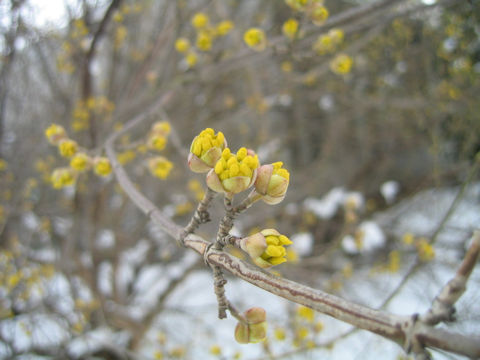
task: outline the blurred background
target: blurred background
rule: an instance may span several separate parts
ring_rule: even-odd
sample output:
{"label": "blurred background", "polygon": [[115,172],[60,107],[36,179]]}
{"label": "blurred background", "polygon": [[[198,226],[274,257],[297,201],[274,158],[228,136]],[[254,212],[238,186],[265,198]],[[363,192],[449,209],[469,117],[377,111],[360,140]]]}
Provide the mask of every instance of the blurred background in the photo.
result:
{"label": "blurred background", "polygon": [[[186,226],[206,188],[203,175],[190,172],[185,158],[193,138],[207,126],[223,132],[233,152],[243,146],[256,150],[262,163],[282,161],[292,176],[285,201],[275,206],[259,203],[237,218],[233,232],[242,237],[265,228],[276,228],[294,241],[287,254],[288,262],[273,269],[277,274],[370,306],[406,314],[425,310],[461,260],[473,230],[480,224],[480,186],[478,175],[480,140],[480,1],[443,0],[318,1],[128,0],[1,0],[0,13],[0,358],[106,359],[221,358],[227,359],[318,358],[340,359],[407,358],[398,346],[229,278],[226,296],[243,310],[255,305],[266,308],[270,327],[266,343],[239,346],[233,339],[234,319],[218,320],[211,273],[196,255],[181,248],[136,208],[117,184],[104,150],[106,139],[139,114],[146,120],[120,137],[116,144],[117,157],[139,190],[178,224]],[[457,329],[465,333],[479,334],[479,271],[475,271],[466,295],[459,303]],[[223,210],[219,196],[212,204],[212,221],[197,231],[207,239],[213,239]],[[437,352],[435,358],[455,358]],[[244,36],[252,28],[257,36]]]}

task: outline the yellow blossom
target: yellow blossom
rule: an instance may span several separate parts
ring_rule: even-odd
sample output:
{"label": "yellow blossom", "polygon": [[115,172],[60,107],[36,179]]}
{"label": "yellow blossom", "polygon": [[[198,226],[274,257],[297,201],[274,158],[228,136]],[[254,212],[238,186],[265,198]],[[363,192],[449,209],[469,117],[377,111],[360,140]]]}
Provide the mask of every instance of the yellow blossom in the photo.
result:
{"label": "yellow blossom", "polygon": [[68,186],[74,185],[75,183],[75,176],[72,169],[70,168],[59,168],[54,170],[51,176],[51,182],[53,186],[55,189],[59,189]]}
{"label": "yellow blossom", "polygon": [[241,249],[248,253],[255,264],[263,268],[268,268],[282,263],[287,261],[286,256],[286,251],[285,246],[291,245],[292,241],[284,235],[273,229],[265,229],[257,233],[241,240],[240,245]]}
{"label": "yellow blossom", "polygon": [[303,306],[299,306],[297,309],[297,315],[302,318],[308,321],[309,322],[313,322],[315,314],[314,310],[310,308]]}
{"label": "yellow blossom", "polygon": [[190,43],[188,39],[187,38],[179,37],[175,42],[175,50],[181,53],[186,53],[190,48]]}
{"label": "yellow blossom", "polygon": [[77,143],[73,140],[69,139],[65,139],[60,142],[58,148],[59,148],[59,152],[61,156],[68,158],[72,157],[77,151],[78,147]]}
{"label": "yellow blossom", "polygon": [[218,345],[212,345],[209,350],[212,355],[216,356],[220,356],[221,354],[221,347]]}
{"label": "yellow blossom", "polygon": [[429,242],[428,240],[424,238],[420,238],[416,244],[418,255],[421,261],[427,262],[432,260],[435,256],[435,251],[433,247]]}
{"label": "yellow blossom", "polygon": [[206,27],[209,23],[209,19],[207,15],[203,13],[199,12],[194,15],[191,21],[192,25],[197,29],[201,29]]}
{"label": "yellow blossom", "polygon": [[330,63],[330,68],[334,73],[342,75],[350,72],[353,64],[353,61],[351,57],[345,54],[338,54]]}
{"label": "yellow blossom", "polygon": [[173,164],[167,158],[160,156],[158,156],[153,158],[149,159],[148,164],[149,169],[152,175],[157,177],[161,179],[166,179],[170,173],[173,167]]}
{"label": "yellow blossom", "polygon": [[287,169],[283,168],[283,162],[276,162],[271,164],[263,165],[258,169],[258,174],[255,183],[255,189],[262,196],[262,200],[268,204],[272,205],[277,204],[283,200],[286,194],[288,188],[290,175]]}
{"label": "yellow blossom", "polygon": [[153,134],[148,138],[147,143],[147,147],[150,149],[160,151],[164,149],[167,143],[167,139],[163,136],[159,136],[155,134]]}
{"label": "yellow blossom", "polygon": [[215,166],[217,162],[222,156],[222,151],[226,148],[226,143],[224,135],[221,131],[215,134],[215,131],[211,128],[206,128],[197,136],[193,140],[190,148],[190,152],[188,158],[188,164],[191,170],[198,173],[206,172]]}
{"label": "yellow blossom", "polygon": [[56,124],[51,124],[45,131],[45,135],[50,143],[53,145],[58,145],[62,140],[66,138],[66,133],[65,129],[61,126]]}
{"label": "yellow blossom", "polygon": [[109,159],[105,157],[97,157],[93,160],[94,164],[94,173],[98,175],[104,177],[108,176],[112,171],[112,168]]}
{"label": "yellow blossom", "polygon": [[216,163],[214,168],[207,175],[207,184],[213,191],[235,194],[245,190],[254,184],[256,177],[259,164],[258,156],[249,151],[244,147],[238,150],[236,154],[232,154],[229,148],[224,149],[220,158]]}
{"label": "yellow blossom", "polygon": [[276,328],[274,332],[274,334],[275,338],[279,341],[281,341],[285,340],[286,336],[285,330],[282,328]]}
{"label": "yellow blossom", "polygon": [[208,51],[211,49],[212,45],[212,36],[208,33],[204,31],[202,31],[198,33],[196,41],[196,46],[199,50],[204,51]]}
{"label": "yellow blossom", "polygon": [[327,19],[329,15],[329,12],[327,8],[321,4],[317,4],[319,5],[314,6],[312,10],[308,13],[312,21],[315,25],[322,25]]}
{"label": "yellow blossom", "polygon": [[295,18],[291,18],[286,21],[285,22],[282,27],[282,31],[285,36],[291,40],[295,38],[298,31],[298,22]]}
{"label": "yellow blossom", "polygon": [[70,161],[70,167],[75,170],[79,172],[83,172],[83,171],[87,170],[90,164],[90,159],[87,154],[86,154],[82,152],[75,154]]}
{"label": "yellow blossom", "polygon": [[218,24],[217,25],[215,31],[216,29],[216,34],[218,34],[220,36],[224,36],[228,34],[234,27],[234,23],[232,21],[228,20],[223,20],[225,21],[222,21]]}
{"label": "yellow blossom", "polygon": [[248,46],[254,50],[258,51],[262,51],[265,49],[266,45],[266,36],[263,30],[258,28],[249,28],[244,34],[244,41],[247,45]]}
{"label": "yellow blossom", "polygon": [[412,245],[415,239],[413,234],[409,232],[407,232],[402,236],[402,240],[404,244],[408,245]]}
{"label": "yellow blossom", "polygon": [[196,53],[194,52],[188,52],[188,53],[185,57],[185,61],[189,68],[191,68],[195,66],[198,60],[198,57]]}
{"label": "yellow blossom", "polygon": [[136,154],[134,151],[130,150],[126,150],[126,151],[119,153],[117,157],[118,161],[121,165],[124,165],[130,162],[135,159],[136,155]]}

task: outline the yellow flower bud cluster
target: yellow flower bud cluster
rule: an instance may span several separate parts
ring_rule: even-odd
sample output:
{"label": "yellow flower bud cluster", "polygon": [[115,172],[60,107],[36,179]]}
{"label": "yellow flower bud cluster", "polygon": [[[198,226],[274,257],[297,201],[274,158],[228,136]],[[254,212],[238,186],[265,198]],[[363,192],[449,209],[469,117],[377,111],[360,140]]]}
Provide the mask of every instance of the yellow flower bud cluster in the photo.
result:
{"label": "yellow flower bud cluster", "polygon": [[81,100],[76,103],[75,107],[72,112],[72,128],[75,132],[87,130],[90,126],[89,121],[94,115],[99,117],[107,121],[111,120],[111,115],[115,108],[114,103],[109,100],[104,96],[94,97],[92,96],[85,100]]}
{"label": "yellow flower bud cluster", "polygon": [[89,166],[90,168],[91,160],[90,158],[86,153],[81,152],[77,153],[71,158],[70,163],[70,167],[75,170],[79,172],[83,172],[87,170],[88,170]]}
{"label": "yellow flower bud cluster", "polygon": [[96,174],[102,177],[105,177],[111,174],[112,170],[112,168],[109,159],[106,157],[97,157],[93,159],[94,169],[95,174]]}
{"label": "yellow flower bud cluster", "polygon": [[147,138],[147,147],[152,150],[160,151],[163,150],[166,146],[171,129],[170,123],[167,121],[160,121],[153,124],[150,130],[149,134]]}
{"label": "yellow flower bud cluster", "polygon": [[173,164],[166,158],[162,156],[158,156],[150,159],[149,159],[148,163],[148,167],[152,175],[157,177],[161,179],[166,179],[169,175],[173,167]]}
{"label": "yellow flower bud cluster", "polygon": [[216,135],[212,128],[207,128],[200,133],[198,137],[194,140],[191,146],[191,152],[197,156],[197,157],[201,157],[207,153],[207,151],[214,147],[224,148],[225,137],[223,133],[219,131]]}
{"label": "yellow flower bud cluster", "polygon": [[336,74],[342,75],[346,74],[350,72],[353,65],[353,59],[349,56],[345,54],[338,54],[330,63],[330,70]]}
{"label": "yellow flower bud cluster", "polygon": [[54,170],[51,176],[51,181],[52,185],[55,189],[59,189],[65,187],[70,186],[75,184],[76,178],[74,171],[70,168],[69,167],[65,167],[63,168],[58,168]]}
{"label": "yellow flower bud cluster", "polygon": [[290,18],[283,24],[282,29],[283,34],[289,39],[292,40],[296,37],[298,30],[298,25],[299,25],[297,20],[293,18]]}
{"label": "yellow flower bud cluster", "polygon": [[218,176],[221,181],[237,176],[243,176],[251,178],[253,174],[255,169],[259,166],[259,161],[257,155],[252,156],[247,154],[247,150],[244,146],[238,150],[236,154],[232,154],[229,148],[225,148],[222,153],[222,156],[216,164],[215,167],[215,172]]}
{"label": "yellow flower bud cluster", "polygon": [[304,12],[311,20],[315,25],[322,25],[327,19],[329,15],[328,9],[324,5],[324,0],[285,0],[285,3],[294,10]]}
{"label": "yellow flower bud cluster", "polygon": [[[190,21],[196,32],[195,48],[203,52],[210,51],[216,38],[226,36],[234,27],[234,23],[229,20],[224,20],[215,25],[211,24],[208,15],[202,12],[194,13],[194,15]],[[192,67],[197,63],[198,56],[189,39],[184,37],[179,37],[175,42],[175,47],[176,51],[184,55],[184,60],[190,69]]]}
{"label": "yellow flower bud cluster", "polygon": [[265,33],[262,29],[256,28],[249,28],[244,34],[244,41],[248,47],[249,47],[256,51],[262,51],[266,48],[267,42],[266,34]]}
{"label": "yellow flower bud cluster", "polygon": [[278,265],[287,261],[286,257],[287,253],[285,246],[291,245],[292,241],[286,236],[273,229],[265,229],[260,232],[243,239],[240,242],[241,249],[248,253],[255,264],[263,268],[268,268],[272,266]]}
{"label": "yellow flower bud cluster", "polygon": [[336,28],[333,29],[329,30],[329,32],[325,34],[319,35],[316,41],[313,45],[313,50],[317,52],[320,56],[335,51],[342,43],[344,38],[344,34],[343,30]]}
{"label": "yellow flower bud cluster", "polygon": [[77,143],[73,140],[69,139],[65,139],[60,142],[58,147],[60,155],[67,158],[70,158],[77,153],[78,147]]}

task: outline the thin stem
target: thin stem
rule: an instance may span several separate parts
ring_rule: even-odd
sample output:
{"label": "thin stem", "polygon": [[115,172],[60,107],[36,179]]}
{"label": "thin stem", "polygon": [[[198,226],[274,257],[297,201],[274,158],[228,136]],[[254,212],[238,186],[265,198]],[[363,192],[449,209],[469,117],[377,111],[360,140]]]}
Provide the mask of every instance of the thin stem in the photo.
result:
{"label": "thin stem", "polygon": [[186,227],[185,227],[181,236],[180,242],[183,244],[183,239],[189,234],[194,232],[201,224],[206,223],[210,221],[210,215],[207,210],[211,202],[217,193],[209,188],[207,190],[202,200],[198,205],[196,210]]}

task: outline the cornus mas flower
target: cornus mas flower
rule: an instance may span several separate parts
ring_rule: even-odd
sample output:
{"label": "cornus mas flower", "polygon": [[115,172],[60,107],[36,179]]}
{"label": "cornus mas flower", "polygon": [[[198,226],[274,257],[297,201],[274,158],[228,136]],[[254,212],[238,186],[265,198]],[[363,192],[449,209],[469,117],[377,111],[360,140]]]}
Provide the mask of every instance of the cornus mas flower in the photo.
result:
{"label": "cornus mas flower", "polygon": [[207,15],[203,13],[199,12],[200,13],[196,13],[192,18],[191,22],[193,26],[197,29],[201,29],[206,27],[209,23],[209,19]]}
{"label": "cornus mas flower", "polygon": [[112,171],[112,168],[108,158],[104,157],[96,157],[93,161],[95,174],[104,177],[108,176]]}
{"label": "cornus mas flower", "polygon": [[90,161],[91,161],[87,154],[81,152],[76,154],[75,154],[70,161],[70,167],[75,170],[79,172],[83,172],[83,171],[87,170],[90,165]]}
{"label": "cornus mas flower", "polygon": [[75,175],[72,169],[67,167],[65,168],[59,168],[54,170],[51,176],[51,180],[52,184],[55,189],[59,189],[67,186],[74,185],[75,181]]}
{"label": "cornus mas flower", "polygon": [[324,6],[322,4],[318,3],[319,4],[315,4],[309,14],[313,23],[319,26],[323,24],[327,19],[329,15],[328,9]]}
{"label": "cornus mas flower", "polygon": [[161,179],[166,179],[170,173],[171,169],[173,168],[173,164],[166,158],[162,156],[159,156],[152,158],[148,161],[148,165],[149,169],[152,174],[153,175],[160,178]]}
{"label": "cornus mas flower", "polygon": [[182,38],[178,38],[175,42],[175,45],[174,45],[177,52],[184,53],[186,53],[190,48],[190,43],[188,39],[181,37]]}
{"label": "cornus mas flower", "polygon": [[61,156],[68,158],[72,157],[77,151],[78,147],[77,143],[73,140],[69,139],[65,139],[61,141],[60,142],[58,146],[59,152]]}
{"label": "cornus mas flower", "polygon": [[260,232],[250,236],[241,240],[240,245],[241,249],[248,253],[254,263],[258,266],[263,268],[267,268],[286,262],[286,251],[285,246],[293,244],[292,242],[287,236],[280,234],[276,229],[265,229]]}
{"label": "cornus mas flower", "polygon": [[338,54],[330,63],[330,67],[331,71],[337,74],[341,75],[349,73],[352,67],[353,63],[353,61],[351,57],[345,54]]}
{"label": "cornus mas flower", "polygon": [[65,130],[62,126],[55,124],[51,124],[45,131],[45,135],[50,143],[55,146],[59,144],[60,142],[61,141],[67,138],[67,135]]}
{"label": "cornus mas flower", "polygon": [[222,153],[221,157],[217,162],[214,169],[211,170],[207,175],[207,184],[209,188],[217,192],[222,192],[231,194],[235,194],[243,191],[252,186],[255,181],[259,164],[258,157],[244,147],[241,147],[236,154],[232,154],[229,148],[225,148]]}
{"label": "cornus mas flower", "polygon": [[190,153],[188,157],[188,165],[193,172],[202,173],[209,171],[213,168],[222,155],[222,151],[226,148],[227,144],[224,136],[222,132],[215,134],[214,129],[208,128],[204,130],[197,136],[193,139],[190,149]]}
{"label": "cornus mas flower", "polygon": [[285,196],[289,183],[289,173],[286,169],[282,168],[283,164],[282,162],[276,162],[272,164],[263,165],[259,167],[255,184],[255,189],[259,194],[263,195],[262,200],[268,204],[272,205],[277,204],[283,200]]}
{"label": "cornus mas flower", "polygon": [[244,40],[247,45],[251,48],[256,51],[262,51],[265,49],[266,45],[266,36],[263,30],[262,30],[258,28],[249,28],[244,34]]}
{"label": "cornus mas flower", "polygon": [[242,344],[253,343],[257,343],[265,340],[267,330],[266,313],[264,309],[259,307],[253,307],[244,312],[245,321],[240,321],[237,325],[235,329],[235,337],[236,341]]}
{"label": "cornus mas flower", "polygon": [[282,27],[282,31],[285,36],[290,39],[294,39],[297,33],[298,29],[298,21],[292,18],[290,19],[289,19],[284,23]]}

